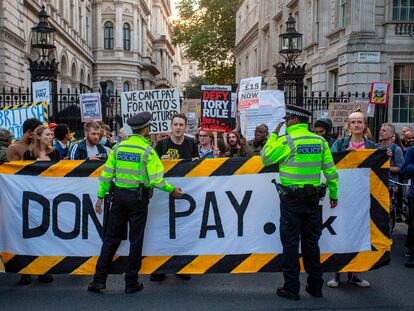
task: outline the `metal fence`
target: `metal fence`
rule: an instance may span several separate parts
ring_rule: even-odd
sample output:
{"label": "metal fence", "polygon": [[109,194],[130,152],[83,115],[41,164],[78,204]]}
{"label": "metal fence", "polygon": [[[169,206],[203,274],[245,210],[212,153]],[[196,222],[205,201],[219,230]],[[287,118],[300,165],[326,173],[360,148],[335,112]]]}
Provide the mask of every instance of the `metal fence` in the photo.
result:
{"label": "metal fence", "polygon": [[[51,121],[58,123],[66,123],[72,131],[77,133],[78,137],[83,136],[83,126],[81,119],[79,100],[79,92],[77,88],[73,93],[68,89],[66,92],[60,88],[57,95],[57,115],[51,115]],[[305,89],[303,100],[303,106],[312,112],[311,124],[314,124],[314,111],[328,111],[330,103],[340,102],[343,103],[360,101],[366,103],[369,99],[369,93],[362,92],[353,94],[349,93],[333,94],[332,95],[328,92],[312,92],[308,93]],[[103,116],[103,121],[110,126],[113,130],[117,131],[122,127],[121,102],[121,95],[117,91],[114,93],[107,92],[101,93],[101,97]],[[32,102],[33,95],[31,88],[23,89],[3,88],[0,94],[0,108],[7,106],[28,103]],[[375,118],[368,118],[369,126],[374,137],[378,137],[380,124],[387,120],[387,115],[385,107],[376,107]],[[342,133],[343,128],[338,127],[334,128],[334,133]],[[287,96],[286,102],[289,103],[294,99]],[[81,92],[92,92],[88,89],[81,89]]]}

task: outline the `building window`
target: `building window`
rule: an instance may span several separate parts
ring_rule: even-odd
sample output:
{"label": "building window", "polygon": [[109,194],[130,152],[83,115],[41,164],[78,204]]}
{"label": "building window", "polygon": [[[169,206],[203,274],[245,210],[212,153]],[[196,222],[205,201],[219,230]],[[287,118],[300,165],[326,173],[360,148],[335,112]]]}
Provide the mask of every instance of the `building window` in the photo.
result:
{"label": "building window", "polygon": [[330,80],[329,78],[330,84],[330,89],[332,92],[332,96],[334,93],[338,94],[338,70],[336,69],[329,72],[329,74]]}
{"label": "building window", "polygon": [[394,75],[393,86],[394,90],[392,112],[392,116],[393,122],[398,123],[409,123],[414,122],[414,64],[396,64],[394,67]]}
{"label": "building window", "polygon": [[123,92],[129,92],[130,90],[130,86],[129,82],[125,81],[123,84]]}
{"label": "building window", "polygon": [[124,50],[130,50],[130,27],[126,22],[123,26],[123,46]]}
{"label": "building window", "polygon": [[113,23],[108,21],[108,22],[105,23],[104,28],[104,48],[107,49],[113,49],[114,39],[113,27]]}
{"label": "building window", "polygon": [[340,28],[345,27],[346,23],[346,0],[339,0],[338,20],[337,26]]}
{"label": "building window", "polygon": [[315,17],[315,21],[314,38],[314,42],[318,43],[319,41],[319,22],[320,18],[319,13],[319,0],[315,0],[315,13],[314,11]]}
{"label": "building window", "polygon": [[414,20],[414,1],[412,0],[393,0],[393,20],[397,21],[401,21]]}
{"label": "building window", "polygon": [[106,81],[107,83],[107,93],[110,94],[114,94],[114,83],[111,81]]}

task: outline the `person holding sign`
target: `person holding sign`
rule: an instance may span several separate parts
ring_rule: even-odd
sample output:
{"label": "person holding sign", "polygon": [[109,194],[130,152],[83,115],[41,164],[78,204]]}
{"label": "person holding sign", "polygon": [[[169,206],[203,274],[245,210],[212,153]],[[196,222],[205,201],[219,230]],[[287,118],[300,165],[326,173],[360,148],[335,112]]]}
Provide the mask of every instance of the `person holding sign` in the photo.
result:
{"label": "person holding sign", "polygon": [[[338,177],[335,164],[327,142],[321,137],[308,130],[308,120],[312,114],[303,108],[291,105],[286,105],[285,122],[280,123],[270,136],[261,153],[262,163],[267,166],[279,163],[280,184],[275,183],[280,197],[280,235],[283,248],[283,257],[282,268],[285,281],[283,287],[277,289],[277,295],[288,299],[299,300],[300,283],[299,279],[300,269],[298,249],[300,240],[305,269],[308,274],[306,290],[309,294],[315,297],[322,297],[322,289],[323,283],[320,259],[320,251],[318,243],[322,232],[322,207],[318,204],[325,195],[326,188],[321,185],[320,176],[322,170],[327,180],[331,207],[336,207],[338,196]],[[286,135],[279,136],[279,131],[284,123],[286,123]]]}
{"label": "person holding sign", "polygon": [[191,159],[195,159],[199,157],[197,145],[194,139],[190,138],[185,135],[187,127],[187,118],[185,114],[180,113],[172,116],[171,121],[171,128],[172,132],[170,137],[160,140],[157,144],[155,148],[156,151],[161,160]]}
{"label": "person holding sign", "polygon": [[88,291],[99,292],[106,287],[106,280],[113,257],[120,244],[124,231],[129,223],[129,233],[130,249],[127,268],[125,275],[125,293],[130,294],[143,290],[143,284],[138,282],[138,273],[141,267],[143,241],[150,197],[150,189],[154,187],[170,193],[174,198],[179,199],[183,194],[180,188],[176,188],[164,180],[163,174],[164,168],[158,156],[151,146],[151,142],[147,139],[152,116],[150,112],[141,112],[126,120],[134,133],[127,140],[119,143],[111,151],[109,157],[104,166],[100,178],[100,184],[98,192],[98,198],[95,209],[98,214],[102,214],[102,207],[103,199],[113,183],[114,187],[112,205],[109,213],[107,229],[104,235],[100,256],[97,262],[94,280],[88,286]]}

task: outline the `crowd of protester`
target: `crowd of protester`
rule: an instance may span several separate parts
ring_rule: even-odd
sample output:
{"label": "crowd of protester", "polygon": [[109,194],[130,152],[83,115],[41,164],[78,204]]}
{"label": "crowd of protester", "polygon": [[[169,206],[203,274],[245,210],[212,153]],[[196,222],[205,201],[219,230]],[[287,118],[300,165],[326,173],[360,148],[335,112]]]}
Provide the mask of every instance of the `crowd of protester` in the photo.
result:
{"label": "crowd of protester", "polygon": [[[332,134],[332,121],[325,118],[316,121],[312,126],[313,132],[325,138],[333,152],[351,151],[361,149],[385,149],[390,160],[389,190],[393,208],[390,216],[391,231],[394,227],[395,223],[404,221],[409,225],[406,240],[408,262],[404,265],[409,268],[414,267],[414,183],[408,188],[410,180],[414,175],[414,129],[407,126],[397,133],[395,126],[389,123],[384,123],[381,127],[377,143],[373,143],[373,138],[369,130],[366,117],[361,111],[357,110],[350,115],[344,134],[338,137]],[[85,122],[84,127],[84,138],[77,140],[72,135],[69,127],[65,124],[55,124],[43,125],[38,119],[27,119],[22,126],[23,132],[19,140],[12,143],[13,135],[7,129],[0,129],[0,164],[7,161],[30,160],[48,161],[71,160],[105,160],[108,156],[111,148],[117,143],[129,137],[122,128],[118,131],[118,135],[107,125],[102,122]],[[191,160],[224,157],[247,157],[259,155],[269,135],[269,128],[264,124],[258,125],[254,132],[254,138],[246,141],[241,132],[239,126],[229,133],[217,133],[205,130],[200,128],[195,137],[187,134],[187,118],[185,114],[177,114],[171,118],[171,132],[151,136],[152,145],[162,160],[191,159]],[[348,282],[361,287],[370,287],[370,283],[362,279],[355,273],[348,273]],[[326,284],[330,287],[338,287],[340,283],[340,274],[338,273]],[[22,275],[21,284],[30,284],[30,276]],[[53,280],[52,276],[46,275],[41,277],[42,281],[49,282]]]}

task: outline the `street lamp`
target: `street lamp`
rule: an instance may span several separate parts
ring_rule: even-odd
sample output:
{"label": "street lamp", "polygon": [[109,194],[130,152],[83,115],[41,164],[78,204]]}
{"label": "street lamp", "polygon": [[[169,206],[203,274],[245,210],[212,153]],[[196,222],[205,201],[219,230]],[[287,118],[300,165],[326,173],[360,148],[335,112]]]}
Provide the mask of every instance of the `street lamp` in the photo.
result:
{"label": "street lamp", "polygon": [[43,52],[40,55],[43,59],[48,57],[47,51],[50,50],[50,54],[55,48],[54,44],[54,40],[55,28],[50,27],[47,20],[49,16],[46,11],[43,5],[42,8],[38,15],[39,17],[39,22],[37,26],[32,28],[32,35],[31,46],[35,49],[39,49]]}
{"label": "street lamp", "polygon": [[52,102],[50,103],[52,106],[52,120],[57,122],[57,84],[58,64],[55,59],[49,59],[50,56],[55,49],[54,40],[56,30],[49,26],[48,19],[49,16],[46,11],[43,5],[38,15],[39,17],[39,22],[36,26],[32,28],[31,48],[40,56],[34,61],[30,60],[29,70],[31,74],[31,82],[44,81],[48,81],[51,83],[52,97]]}
{"label": "street lamp", "polygon": [[275,65],[276,71],[276,75],[278,82],[278,89],[284,91],[286,104],[291,104],[301,106],[303,106],[303,89],[306,63],[301,66],[296,63],[296,59],[302,52],[302,34],[295,29],[296,21],[290,13],[286,23],[286,32],[279,35],[280,43],[280,48],[279,52],[286,62]]}
{"label": "street lamp", "polygon": [[279,35],[280,41],[280,50],[279,52],[285,59],[288,64],[295,64],[296,59],[302,52],[302,34],[295,29],[296,21],[290,12],[288,19],[286,23],[287,27],[286,28],[286,32]]}

